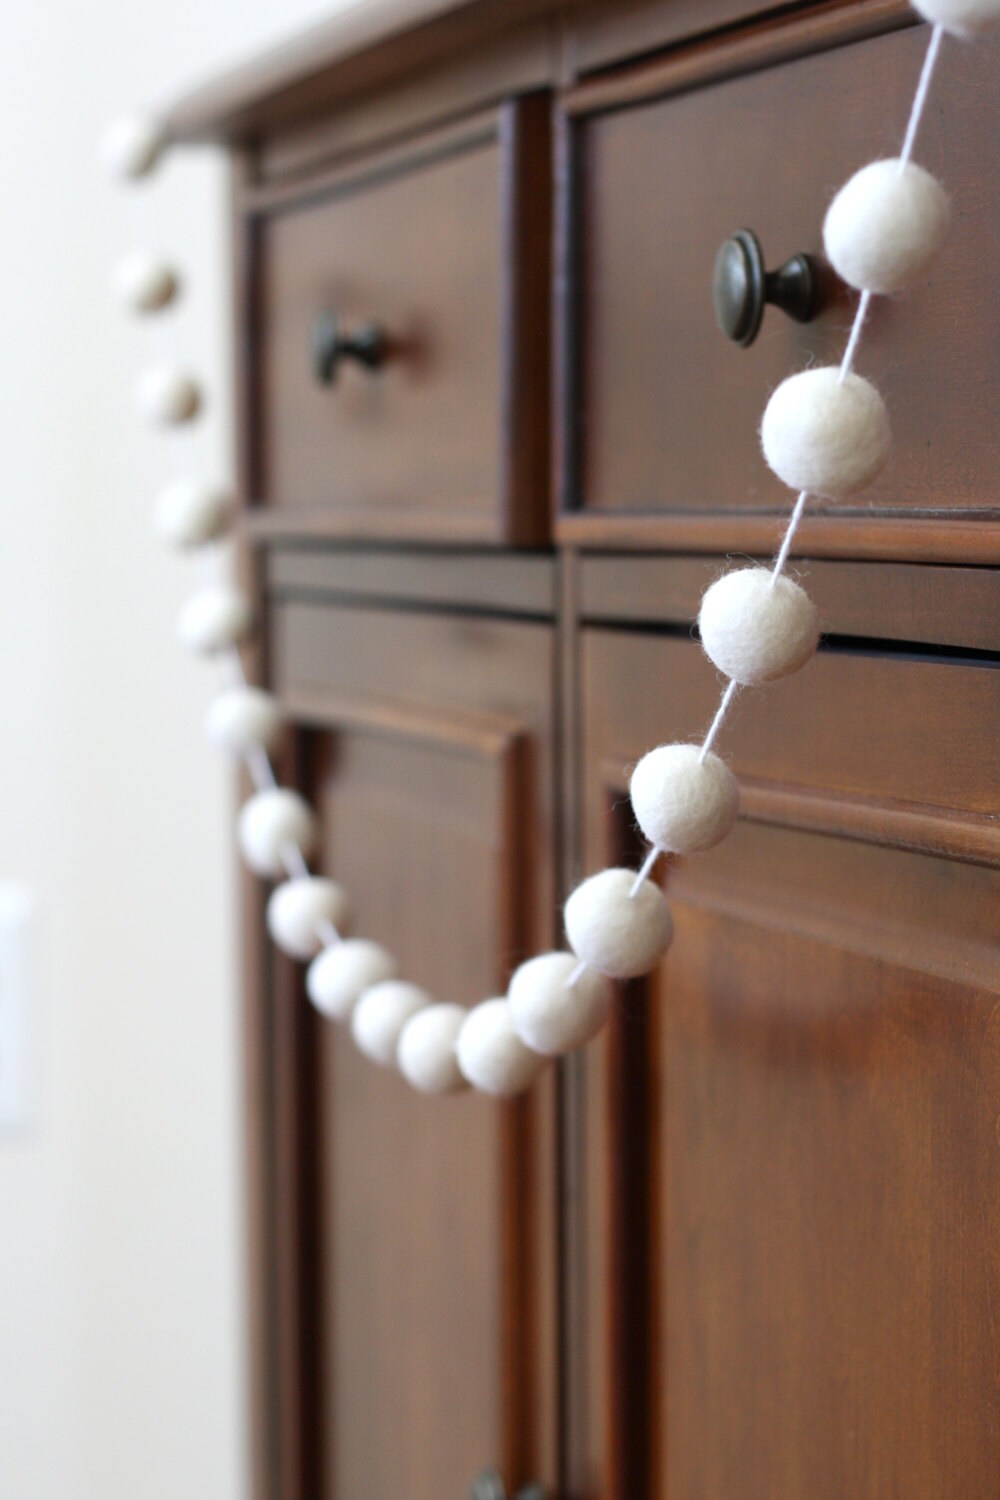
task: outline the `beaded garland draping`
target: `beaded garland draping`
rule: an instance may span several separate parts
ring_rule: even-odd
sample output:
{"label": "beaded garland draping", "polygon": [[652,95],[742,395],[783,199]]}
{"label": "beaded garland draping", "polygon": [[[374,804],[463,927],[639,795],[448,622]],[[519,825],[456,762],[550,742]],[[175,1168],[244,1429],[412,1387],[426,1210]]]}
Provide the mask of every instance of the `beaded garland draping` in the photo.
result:
{"label": "beaded garland draping", "polygon": [[[305,982],[311,1002],[328,1018],[348,1025],[360,1050],[379,1065],[396,1065],[414,1088],[439,1095],[471,1086],[501,1097],[527,1089],[550,1060],[586,1044],[605,1025],[616,982],[649,973],[672,942],[673,923],[664,891],[651,878],[661,855],[688,856],[713,847],[726,837],[739,815],[738,781],[713,747],[738,691],[792,674],[807,664],[818,645],[820,620],[806,592],[786,571],[793,539],[812,496],[838,500],[861,491],[882,471],[891,445],[889,417],[881,394],[854,369],[872,296],[896,295],[922,275],[941,247],[948,229],[949,202],[941,185],[911,159],[943,39],[948,34],[967,39],[1000,24],[1000,0],[916,0],[916,9],[933,27],[899,157],[864,165],[837,193],[825,217],[824,246],[833,270],[860,295],[841,365],[793,373],[770,397],[762,420],[761,443],[768,466],[796,495],[774,564],[728,571],[707,589],[698,615],[702,648],[726,680],[717,711],[701,743],[662,745],[642,756],[630,779],[633,813],[650,847],[640,871],[607,868],[573,890],[564,912],[569,952],[544,953],[528,960],[513,973],[507,994],[468,1008],[438,1001],[400,976],[394,957],[380,944],[344,934],[350,922],[350,898],[336,882],[309,870],[318,835],[316,815],[299,793],[277,785],[269,756],[281,738],[282,718],[275,696],[245,681],[239,647],[254,628],[250,600],[223,580],[201,587],[181,609],[176,632],[191,651],[220,660],[232,679],[211,705],[205,726],[210,740],[246,765],[255,789],[239,814],[238,842],[249,869],[277,883],[268,900],[266,925],[281,949],[310,964]],[[210,547],[233,522],[232,495],[218,486],[187,478],[164,487],[156,506],[156,529],[183,551]],[[137,407],[152,421],[168,428],[194,422],[203,406],[200,384],[177,363],[156,363],[142,373],[136,391]],[[125,309],[145,317],[161,317],[180,295],[180,278],[171,263],[135,250],[116,267],[115,290]],[[150,174],[165,151],[163,132],[149,117],[115,121],[103,141],[106,161],[114,175],[127,182]]]}

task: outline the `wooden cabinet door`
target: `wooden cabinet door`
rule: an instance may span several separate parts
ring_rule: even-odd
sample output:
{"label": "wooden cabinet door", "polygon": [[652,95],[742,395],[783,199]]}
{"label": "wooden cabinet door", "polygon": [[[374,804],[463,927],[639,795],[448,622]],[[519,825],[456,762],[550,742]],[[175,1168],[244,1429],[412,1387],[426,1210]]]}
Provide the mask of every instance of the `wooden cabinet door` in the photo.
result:
{"label": "wooden cabinet door", "polygon": [[[837,641],[800,675],[741,700],[722,744],[742,781],[744,812],[732,836],[713,852],[675,864],[666,879],[676,921],[676,939],[659,973],[625,989],[610,1032],[580,1060],[577,1114],[570,1128],[577,1162],[568,1359],[576,1373],[570,1444],[572,1493],[610,1500],[845,1500],[994,1499],[1000,1470],[1000,1352],[994,1311],[1000,1303],[1000,951],[997,944],[1000,885],[994,752],[1000,725],[1000,676],[995,659]],[[698,738],[717,701],[717,675],[684,632],[651,633],[599,627],[582,632],[584,870],[637,856],[626,796],[628,766],[657,741]],[[830,589],[831,565],[822,574],[832,613],[853,609],[850,587]],[[900,606],[919,612],[920,590]]]}
{"label": "wooden cabinet door", "polygon": [[[464,1500],[478,1471],[495,1466],[511,1486],[532,1478],[553,1481],[553,1080],[509,1105],[473,1093],[428,1099],[359,1054],[348,1030],[318,1016],[304,998],[299,968],[276,961],[276,975],[261,1017],[270,1034],[274,1313],[281,1500]],[[538,621],[292,603],[275,612],[276,683],[299,729],[300,783],[315,802],[323,827],[318,866],[345,884],[354,907],[353,931],[383,942],[399,960],[402,974],[440,999],[469,1005],[502,992],[511,963],[552,939],[553,633]]]}

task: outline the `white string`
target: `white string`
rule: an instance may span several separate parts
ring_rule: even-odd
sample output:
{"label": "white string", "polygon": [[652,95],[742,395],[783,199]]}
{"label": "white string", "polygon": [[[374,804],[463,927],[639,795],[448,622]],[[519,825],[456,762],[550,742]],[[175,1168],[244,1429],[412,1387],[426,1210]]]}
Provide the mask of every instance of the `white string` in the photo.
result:
{"label": "white string", "polygon": [[703,741],[699,754],[699,764],[704,762],[721,727],[738,690],[738,686],[735,681],[729,680],[720,701],[719,706]]}
{"label": "white string", "polygon": [[938,60],[944,29],[941,24],[936,24],[932,31],[915,95],[899,161],[899,171],[901,175],[912,155],[918,130],[926,108],[933,73]]}
{"label": "white string", "polygon": [[854,362],[862,331],[871,301],[872,294],[868,291],[864,291],[860,296],[848,341],[838,374],[838,384],[843,384],[851,370]]}

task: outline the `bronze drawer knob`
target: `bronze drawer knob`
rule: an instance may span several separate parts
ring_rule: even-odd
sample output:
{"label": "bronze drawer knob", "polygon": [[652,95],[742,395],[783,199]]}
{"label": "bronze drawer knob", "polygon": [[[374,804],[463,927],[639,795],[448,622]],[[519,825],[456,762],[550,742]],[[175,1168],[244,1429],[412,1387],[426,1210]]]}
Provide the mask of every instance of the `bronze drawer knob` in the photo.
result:
{"label": "bronze drawer knob", "polygon": [[314,374],[321,384],[330,385],[335,383],[341,361],[351,359],[371,371],[379,369],[385,361],[387,350],[387,339],[381,327],[373,322],[365,323],[349,334],[335,313],[324,310],[314,318],[311,339]]}
{"label": "bronze drawer knob", "polygon": [[795,254],[776,270],[766,272],[761,244],[752,230],[740,229],[722,243],[716,258],[713,285],[713,298],[716,320],[723,333],[741,347],[748,347],[757,337],[767,303],[776,306],[798,322],[808,322],[817,314],[819,298],[819,281],[815,264],[809,254]]}

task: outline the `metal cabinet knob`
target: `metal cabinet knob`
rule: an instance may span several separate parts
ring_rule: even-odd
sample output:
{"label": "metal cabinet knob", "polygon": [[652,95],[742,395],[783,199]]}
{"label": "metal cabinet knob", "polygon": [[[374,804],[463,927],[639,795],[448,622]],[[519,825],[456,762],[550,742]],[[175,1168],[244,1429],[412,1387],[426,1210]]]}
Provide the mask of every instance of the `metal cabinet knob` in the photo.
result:
{"label": "metal cabinet knob", "polygon": [[817,314],[819,301],[819,280],[815,263],[808,254],[796,254],[774,271],[766,272],[761,244],[752,230],[740,229],[723,243],[716,256],[713,285],[713,300],[716,319],[722,332],[741,347],[748,347],[757,337],[767,303],[776,306],[796,321],[808,322]]}
{"label": "metal cabinet knob", "polygon": [[336,314],[325,310],[316,315],[313,323],[311,339],[314,375],[324,386],[335,383],[341,361],[349,359],[372,371],[379,369],[385,360],[388,348],[386,335],[381,327],[373,322],[362,324],[352,332],[346,331]]}
{"label": "metal cabinet knob", "polygon": [[[473,1481],[470,1491],[470,1500],[508,1500],[506,1489],[502,1479],[496,1470],[486,1468]],[[546,1500],[544,1488],[539,1484],[531,1483],[516,1491],[511,1500]]]}

